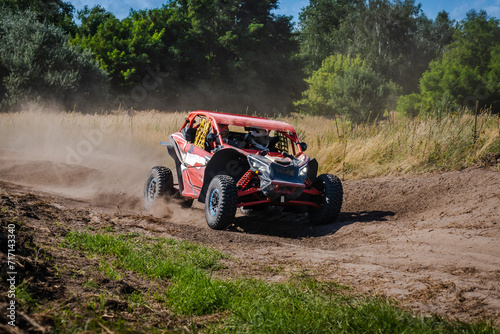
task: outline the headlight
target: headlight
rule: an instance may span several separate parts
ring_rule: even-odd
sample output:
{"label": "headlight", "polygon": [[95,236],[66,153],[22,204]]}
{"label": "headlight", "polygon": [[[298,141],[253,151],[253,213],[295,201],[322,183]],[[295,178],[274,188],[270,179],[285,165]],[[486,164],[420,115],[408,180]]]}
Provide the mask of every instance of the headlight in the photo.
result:
{"label": "headlight", "polygon": [[308,167],[307,165],[305,166],[300,169],[299,175],[302,176],[306,176],[308,171]]}
{"label": "headlight", "polygon": [[248,156],[248,158],[250,165],[251,169],[260,173],[269,173],[269,164],[268,164],[265,162],[263,162],[256,158],[251,156]]}

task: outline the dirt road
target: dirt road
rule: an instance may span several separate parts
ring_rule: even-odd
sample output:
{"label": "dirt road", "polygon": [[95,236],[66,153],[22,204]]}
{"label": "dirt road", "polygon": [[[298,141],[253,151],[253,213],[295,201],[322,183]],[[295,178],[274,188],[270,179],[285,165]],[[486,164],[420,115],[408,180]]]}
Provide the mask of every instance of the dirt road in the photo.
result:
{"label": "dirt road", "polygon": [[[119,162],[106,155],[86,165],[69,165],[65,162],[3,149],[0,153],[0,194],[5,201],[34,196],[37,203],[47,203],[43,210],[50,212],[50,219],[39,219],[32,227],[43,231],[44,225],[59,218],[69,229],[81,229],[88,225],[108,225],[119,231],[135,231],[156,236],[180,238],[217,248],[237,259],[222,275],[258,277],[274,281],[286,280],[289,276],[307,273],[321,280],[335,281],[371,295],[381,295],[396,299],[404,306],[426,314],[434,313],[448,318],[469,321],[485,318],[500,319],[500,172],[492,168],[477,168],[431,175],[394,177],[344,182],[344,204],[337,222],[322,226],[308,226],[307,217],[274,211],[255,217],[237,216],[236,224],[227,231],[212,231],[205,223],[203,207],[197,202],[192,209],[183,210],[175,203],[170,203],[154,217],[142,211],[141,202],[142,182],[152,162]],[[63,217],[67,212],[87,212],[90,218],[83,221]],[[37,233],[38,243],[49,244],[50,233]]]}

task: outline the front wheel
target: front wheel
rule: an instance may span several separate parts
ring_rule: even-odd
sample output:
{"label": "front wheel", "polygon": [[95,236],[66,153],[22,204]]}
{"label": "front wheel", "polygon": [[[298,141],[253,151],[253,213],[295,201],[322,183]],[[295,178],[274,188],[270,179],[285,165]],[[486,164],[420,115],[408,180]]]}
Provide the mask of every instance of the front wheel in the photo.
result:
{"label": "front wheel", "polygon": [[236,214],[238,198],[237,188],[233,178],[226,175],[216,175],[211,181],[207,190],[207,195],[205,199],[205,210],[206,220],[209,227],[216,230],[223,230],[233,223]]}
{"label": "front wheel", "polygon": [[318,176],[312,186],[323,193],[319,195],[311,197],[321,208],[309,207],[308,214],[310,223],[314,225],[320,225],[334,222],[340,212],[343,200],[343,190],[341,181],[337,176],[330,174],[323,174]]}
{"label": "front wheel", "polygon": [[151,209],[152,206],[155,201],[172,195],[174,190],[173,183],[173,177],[172,172],[169,168],[161,166],[156,166],[151,169],[147,177],[144,189],[144,194],[143,201],[145,209],[147,210]]}

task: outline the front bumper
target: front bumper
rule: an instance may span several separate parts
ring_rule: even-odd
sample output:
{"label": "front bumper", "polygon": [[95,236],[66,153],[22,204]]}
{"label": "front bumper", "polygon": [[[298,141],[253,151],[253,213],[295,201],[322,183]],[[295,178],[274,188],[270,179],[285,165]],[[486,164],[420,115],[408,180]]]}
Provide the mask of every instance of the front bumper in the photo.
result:
{"label": "front bumper", "polygon": [[302,183],[287,182],[283,181],[274,180],[264,186],[266,187],[261,186],[261,190],[263,194],[273,202],[277,202],[284,203],[289,201],[298,199],[302,194],[306,186]]}

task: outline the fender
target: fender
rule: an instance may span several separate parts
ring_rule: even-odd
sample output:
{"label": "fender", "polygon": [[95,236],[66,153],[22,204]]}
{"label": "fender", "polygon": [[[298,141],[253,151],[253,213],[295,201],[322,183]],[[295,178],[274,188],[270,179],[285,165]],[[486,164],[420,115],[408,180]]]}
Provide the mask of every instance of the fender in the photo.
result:
{"label": "fender", "polygon": [[249,168],[248,160],[245,155],[240,150],[229,148],[220,150],[214,154],[208,163],[205,170],[203,187],[199,196],[198,201],[203,203],[205,200],[206,192],[210,183],[215,176],[221,174],[232,176],[237,182]]}
{"label": "fender", "polygon": [[182,171],[181,167],[180,156],[178,152],[178,148],[176,143],[175,142],[172,138],[172,136],[170,136],[171,142],[160,142],[161,145],[166,147],[170,156],[171,156],[175,163],[179,190],[179,194],[182,194],[184,189],[184,184],[182,176]]}
{"label": "fender", "polygon": [[308,166],[308,178],[309,178],[311,182],[314,182],[316,180],[319,166],[317,161],[314,157],[313,159],[309,161]]}

